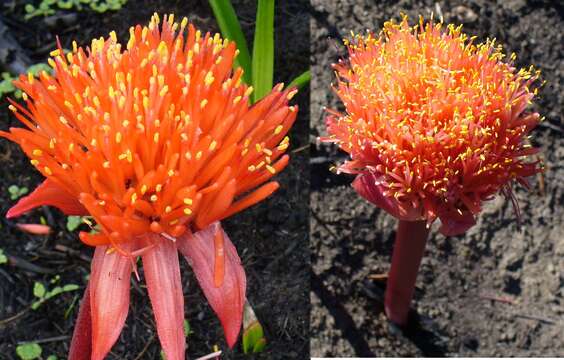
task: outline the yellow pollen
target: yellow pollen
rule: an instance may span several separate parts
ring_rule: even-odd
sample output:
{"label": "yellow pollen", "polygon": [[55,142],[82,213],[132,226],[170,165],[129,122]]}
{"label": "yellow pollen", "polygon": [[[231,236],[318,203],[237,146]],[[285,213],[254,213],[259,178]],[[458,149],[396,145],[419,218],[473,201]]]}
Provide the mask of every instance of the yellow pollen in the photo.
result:
{"label": "yellow pollen", "polygon": [[192,214],[192,210],[188,208],[184,208],[184,209],[183,211],[185,215],[190,215]]}
{"label": "yellow pollen", "polygon": [[165,211],[165,213],[170,213],[172,211],[172,207],[170,206],[166,206]]}
{"label": "yellow pollen", "polygon": [[40,162],[36,159],[32,159],[30,162],[32,165],[37,166],[39,163]]}
{"label": "yellow pollen", "polygon": [[281,133],[283,129],[283,126],[281,125],[279,125],[275,128],[274,133],[276,135],[277,135]]}
{"label": "yellow pollen", "polygon": [[216,140],[212,141],[209,147],[209,151],[213,151],[216,147],[217,146],[217,142],[215,141]]}
{"label": "yellow pollen", "polygon": [[115,136],[115,139],[116,143],[120,144],[118,143],[120,143],[122,139],[122,135],[121,132],[117,132]]}
{"label": "yellow pollen", "polygon": [[32,152],[33,155],[36,156],[40,156],[42,155],[42,151],[39,149],[34,149]]}
{"label": "yellow pollen", "polygon": [[141,189],[140,190],[142,195],[143,195],[147,192],[148,188],[146,185],[142,185]]}
{"label": "yellow pollen", "polygon": [[157,195],[154,194],[150,196],[150,201],[152,202],[156,202],[158,198]]}
{"label": "yellow pollen", "polygon": [[45,173],[49,176],[52,175],[52,172],[50,168],[46,166],[44,168]]}
{"label": "yellow pollen", "polygon": [[266,165],[266,169],[272,174],[275,174],[276,171],[275,168],[269,165]]}
{"label": "yellow pollen", "polygon": [[200,108],[202,109],[207,105],[208,101],[207,99],[203,99],[200,103]]}
{"label": "yellow pollen", "polygon": [[184,198],[183,200],[184,204],[188,205],[192,205],[193,204],[193,200],[190,198]]}

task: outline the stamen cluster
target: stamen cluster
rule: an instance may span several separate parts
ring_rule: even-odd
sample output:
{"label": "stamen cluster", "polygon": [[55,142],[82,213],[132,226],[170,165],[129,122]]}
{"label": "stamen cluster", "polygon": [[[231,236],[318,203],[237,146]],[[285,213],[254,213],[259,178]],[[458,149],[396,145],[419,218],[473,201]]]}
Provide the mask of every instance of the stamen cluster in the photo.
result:
{"label": "stamen cluster", "polygon": [[71,53],[64,54],[61,47],[51,53],[49,63],[54,69],[53,77],[43,71],[39,77],[23,76],[15,83],[23,92],[26,107],[13,102],[10,107],[28,129],[14,128],[1,135],[19,144],[39,171],[81,202],[103,230],[99,234],[81,233],[81,241],[91,245],[111,244],[119,250],[121,244],[151,231],[173,239],[188,230],[196,231],[258,202],[277,189],[277,182],[266,182],[288,164],[288,156],[283,154],[290,144],[286,134],[295,119],[297,107],[287,105],[296,90],[283,90],[282,83],[252,107],[249,100],[252,88],[241,82],[242,69],[231,70],[237,52],[235,43],[196,30],[185,18],[178,25],[172,15],[164,18],[161,28],[159,16],[155,14],[147,27],[132,27],[124,50],[113,31],[108,38],[94,39],[88,49],[79,48],[74,41]]}
{"label": "stamen cluster", "polygon": [[326,140],[336,143],[353,158],[340,167],[340,171],[364,175],[362,182],[378,195],[380,205],[397,217],[410,220],[425,219],[430,222],[439,216],[444,223],[451,219],[471,218],[480,211],[481,203],[500,191],[512,196],[510,184],[515,180],[527,185],[525,178],[539,171],[539,162],[527,162],[526,157],[537,152],[527,141],[526,136],[539,121],[539,114],[524,112],[538,90],[532,86],[539,74],[533,68],[517,70],[513,67],[514,54],[506,64],[501,48],[493,39],[477,45],[457,27],[450,25],[444,30],[442,24],[424,23],[421,18],[418,25],[410,26],[405,16],[401,23],[387,22],[378,38],[371,34],[354,36],[345,42],[349,52],[349,59],[334,65],[338,79],[336,91],[346,108],[346,113],[331,111],[327,121],[329,136]]}

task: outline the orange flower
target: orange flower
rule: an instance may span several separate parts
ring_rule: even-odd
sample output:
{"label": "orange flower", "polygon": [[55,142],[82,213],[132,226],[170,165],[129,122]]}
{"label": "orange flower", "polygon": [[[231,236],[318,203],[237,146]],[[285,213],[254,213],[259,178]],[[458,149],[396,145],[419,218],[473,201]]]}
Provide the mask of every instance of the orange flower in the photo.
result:
{"label": "orange flower", "polygon": [[349,61],[334,65],[339,80],[336,91],[346,107],[346,113],[331,111],[326,121],[330,137],[323,139],[337,144],[353,158],[340,167],[340,171],[358,174],[353,185],[361,195],[401,220],[426,220],[428,224],[439,218],[442,223],[441,232],[446,235],[460,234],[475,223],[474,216],[480,212],[482,202],[500,191],[513,198],[510,184],[515,180],[527,186],[526,178],[540,171],[539,162],[528,162],[525,157],[537,152],[524,138],[539,121],[539,114],[524,112],[537,90],[531,86],[539,74],[531,69],[517,71],[513,65],[514,54],[506,64],[500,47],[492,41],[476,45],[461,32],[461,28],[450,25],[443,31],[442,24],[424,23],[422,18],[417,26],[409,26],[407,16],[399,23],[387,22],[380,36],[357,36],[344,42],[349,51]]}
{"label": "orange flower", "polygon": [[203,36],[184,18],[179,25],[172,15],[164,18],[161,30],[156,13],[147,27],[131,27],[129,40],[123,50],[113,31],[108,39],[94,39],[89,49],[79,48],[74,42],[72,51],[65,55],[61,48],[52,52],[49,61],[56,75],[23,76],[14,83],[24,92],[25,107],[13,102],[10,108],[28,129],[13,128],[0,135],[19,144],[35,166],[47,179],[29,196],[23,199],[8,212],[10,218],[40,205],[54,205],[69,214],[90,214],[102,231],[96,234],[81,232],[80,239],[85,243],[96,247],[88,293],[92,322],[92,359],[102,359],[117,339],[126,317],[129,298],[129,278],[136,256],[142,256],[149,293],[155,313],[159,336],[168,359],[184,359],[183,304],[177,248],[189,259],[214,310],[220,315],[230,347],[235,343],[239,331],[245,294],[245,277],[235,250],[217,222],[261,201],[280,186],[269,179],[287,165],[288,131],[295,119],[297,108],[288,104],[296,90],[284,90],[281,83],[253,107],[248,103],[252,88],[241,82],[242,69],[231,70],[237,51],[234,43],[209,34]]}

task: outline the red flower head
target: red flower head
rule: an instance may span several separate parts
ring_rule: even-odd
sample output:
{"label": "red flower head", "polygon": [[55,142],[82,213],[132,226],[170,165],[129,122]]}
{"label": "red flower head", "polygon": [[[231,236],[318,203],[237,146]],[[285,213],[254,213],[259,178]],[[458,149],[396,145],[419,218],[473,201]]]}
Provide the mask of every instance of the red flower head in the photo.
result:
{"label": "red flower head", "polygon": [[82,332],[91,330],[92,359],[102,359],[117,339],[125,322],[129,299],[129,280],[137,255],[142,257],[149,295],[154,309],[159,336],[168,360],[184,358],[185,338],[183,331],[184,309],[177,250],[185,256],[193,268],[206,296],[222,322],[229,346],[233,346],[239,333],[245,296],[245,276],[235,249],[217,222],[264,199],[278,188],[278,182],[268,180],[287,165],[288,131],[295,119],[297,107],[287,105],[295,90],[282,91],[282,83],[253,107],[248,104],[252,89],[241,82],[242,69],[231,70],[237,51],[234,43],[209,34],[203,35],[184,19],[178,25],[172,15],[165,17],[160,30],[158,15],[154,15],[148,27],[134,26],[124,50],[112,32],[108,39],[94,39],[89,49],[78,48],[73,42],[73,50],[65,56],[59,46],[49,61],[55,72],[54,77],[43,72],[38,78],[22,76],[14,83],[24,92],[25,108],[13,102],[10,108],[28,129],[14,128],[0,135],[19,144],[34,165],[46,178],[45,182],[11,209],[7,216],[14,217],[42,204],[56,206],[68,214],[90,214],[99,226],[99,234],[79,233],[82,242],[96,247],[90,281],[80,318],[70,357],[89,346],[90,337]]}
{"label": "red flower head", "polygon": [[444,31],[441,24],[425,23],[410,27],[405,16],[401,23],[387,22],[378,39],[371,34],[344,41],[349,51],[349,61],[334,65],[339,80],[336,91],[346,107],[346,113],[331,111],[327,121],[329,136],[326,140],[336,143],[353,158],[340,167],[340,171],[358,174],[353,185],[359,194],[401,220],[426,220],[429,225],[438,217],[442,223],[441,232],[446,235],[461,234],[475,223],[474,216],[480,212],[481,203],[500,191],[513,198],[510,184],[515,180],[527,186],[525,178],[540,171],[539,162],[527,162],[525,157],[538,152],[525,141],[526,136],[539,120],[538,113],[524,113],[537,90],[530,87],[539,74],[531,69],[517,71],[512,64],[503,62],[501,49],[491,41],[476,45],[461,32],[461,28],[450,25]]}

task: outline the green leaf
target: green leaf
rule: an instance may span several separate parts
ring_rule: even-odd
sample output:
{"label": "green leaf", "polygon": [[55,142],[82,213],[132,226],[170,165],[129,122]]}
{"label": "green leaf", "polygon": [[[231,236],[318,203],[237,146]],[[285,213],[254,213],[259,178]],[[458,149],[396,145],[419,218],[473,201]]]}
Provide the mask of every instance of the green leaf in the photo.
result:
{"label": "green leaf", "polygon": [[46,294],[45,299],[49,299],[53,297],[62,293],[63,292],[63,288],[59,286],[56,286]]}
{"label": "green leaf", "polygon": [[26,4],[24,8],[26,12],[27,13],[29,14],[34,12],[35,11],[35,7],[31,4]]}
{"label": "green leaf", "polygon": [[16,352],[20,359],[25,360],[32,360],[37,359],[41,356],[42,350],[42,348],[36,343],[25,343],[27,344],[18,345],[16,348]]}
{"label": "green leaf", "polygon": [[308,83],[310,82],[311,78],[311,74],[310,70],[307,70],[297,77],[292,80],[291,82],[288,86],[288,88],[293,87],[300,89]]}
{"label": "green leaf", "polygon": [[58,359],[56,355],[49,355],[46,360],[58,360]]}
{"label": "green leaf", "polygon": [[263,338],[258,339],[253,348],[253,353],[256,353],[263,352],[266,346],[266,340],[263,336]]}
{"label": "green leaf", "polygon": [[234,67],[241,67],[244,71],[242,79],[246,84],[251,84],[251,58],[247,43],[236,14],[230,0],[209,0],[209,2],[223,37],[235,42],[239,51],[239,53],[234,62]]}
{"label": "green leaf", "polygon": [[275,0],[259,0],[258,3],[255,32],[254,36],[252,61],[252,84],[254,88],[254,101],[255,103],[271,91],[273,83],[274,49],[274,14]]}
{"label": "green leaf", "polygon": [[3,264],[8,262],[8,258],[7,257],[4,253],[3,249],[0,248],[0,264]]}
{"label": "green leaf", "polygon": [[39,63],[31,66],[27,69],[27,73],[31,73],[35,76],[38,76],[42,71],[46,71],[47,73],[52,74],[53,70],[48,64],[44,63]]}
{"label": "green leaf", "polygon": [[77,229],[82,223],[82,217],[80,216],[68,216],[67,218],[67,222],[66,226],[67,230],[71,232]]}
{"label": "green leaf", "polygon": [[192,333],[190,325],[187,319],[184,319],[184,324],[183,322],[184,329],[184,333],[186,337]]}
{"label": "green leaf", "polygon": [[40,300],[38,300],[32,303],[31,308],[32,310],[36,310],[40,306],[43,304],[44,300],[42,299]]}
{"label": "green leaf", "polygon": [[46,293],[46,289],[44,285],[43,284],[39,282],[35,282],[34,284],[33,293],[35,297],[40,298],[40,299],[45,297]]}
{"label": "green leaf", "polygon": [[243,347],[243,351],[245,354],[258,352],[262,352],[266,345],[266,340],[264,336],[264,332],[262,327],[257,318],[250,304],[247,301],[244,306],[243,319],[243,337],[242,341]]}
{"label": "green leaf", "polygon": [[75,291],[75,290],[79,289],[79,286],[75,284],[68,284],[63,286],[63,291],[66,292]]}
{"label": "green leaf", "polygon": [[261,324],[257,321],[254,321],[249,327],[245,328],[243,335],[243,350],[246,354],[251,352],[255,352],[254,350],[259,342],[263,341],[264,343],[261,348],[259,344],[258,348],[264,349],[266,342]]}

